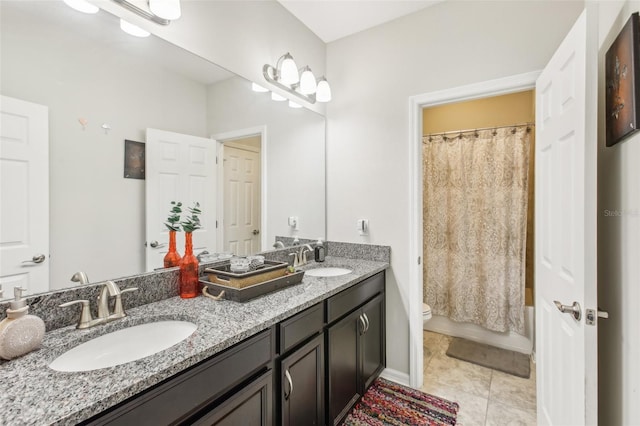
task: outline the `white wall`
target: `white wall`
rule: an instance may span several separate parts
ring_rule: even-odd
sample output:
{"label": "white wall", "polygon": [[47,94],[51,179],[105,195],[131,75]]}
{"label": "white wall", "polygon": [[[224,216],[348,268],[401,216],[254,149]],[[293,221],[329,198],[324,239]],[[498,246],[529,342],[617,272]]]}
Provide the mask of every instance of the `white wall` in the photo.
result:
{"label": "white wall", "polygon": [[[182,17],[165,27],[150,22],[133,14],[110,0],[90,0],[102,8],[128,20],[169,41],[243,77],[267,87],[268,85],[262,74],[263,65],[268,63],[274,65],[279,57],[288,51],[292,54],[298,66],[309,65],[316,76],[324,75],[326,47],[322,41],[275,0],[218,0],[182,1]],[[306,105],[311,109],[324,113],[324,104]],[[136,2],[146,9],[146,0]]]}
{"label": "white wall", "polygon": [[[266,126],[266,138],[261,149],[266,150],[266,166],[263,170],[267,177],[266,199],[267,235],[267,246],[263,249],[271,249],[276,236],[295,236],[312,239],[325,238],[325,120],[323,116],[305,109],[293,109],[288,107],[287,102],[273,102],[268,93],[252,93],[249,81],[236,77],[212,85],[208,88],[207,128],[210,135],[262,126]],[[288,216],[297,216],[299,220],[299,230],[295,231],[287,225]]]}
{"label": "white wall", "polygon": [[[3,20],[1,94],[49,106],[50,180],[50,288],[55,289],[71,286],[71,275],[78,270],[86,272],[90,280],[95,281],[135,274],[144,270],[145,180],[124,179],[124,139],[145,142],[145,128],[153,127],[206,137],[206,88],[202,85],[157,67],[149,66],[143,61],[86,40],[80,40],[70,31],[64,39],[55,25],[42,25],[36,32],[24,25],[25,20],[3,9]],[[100,127],[105,122],[113,128],[106,134]],[[78,120],[82,116],[88,123],[84,131]]]}
{"label": "white wall", "polygon": [[605,78],[604,55],[632,13],[640,10],[640,1],[604,1],[600,3],[599,42],[599,131],[598,178],[598,279],[599,283],[598,302],[600,307],[610,313],[610,319],[599,321],[599,414],[600,424],[617,425],[640,425],[640,311],[638,307],[640,300],[640,167],[640,135],[636,135],[611,147],[605,147]]}
{"label": "white wall", "polygon": [[[442,3],[389,23],[329,44],[327,48],[327,65],[334,97],[327,110],[328,239],[390,245],[392,249],[392,270],[387,275],[387,345],[388,367],[401,373],[409,373],[409,343],[408,320],[409,267],[417,267],[416,259],[408,259],[409,245],[409,96],[542,69],[582,10],[583,2],[527,1],[509,2],[469,1],[451,1]],[[354,224],[358,217],[370,219],[370,233],[369,237],[358,237]]]}

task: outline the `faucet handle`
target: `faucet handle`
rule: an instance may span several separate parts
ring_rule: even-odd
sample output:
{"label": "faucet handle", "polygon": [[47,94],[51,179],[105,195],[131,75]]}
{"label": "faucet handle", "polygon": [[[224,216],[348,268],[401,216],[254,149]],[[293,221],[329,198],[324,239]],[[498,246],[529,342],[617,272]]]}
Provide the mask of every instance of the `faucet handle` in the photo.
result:
{"label": "faucet handle", "polygon": [[121,295],[125,293],[136,291],[139,289],[136,287],[130,287],[132,288],[128,288],[120,290],[120,294],[117,295],[113,314],[109,317],[112,318],[121,318],[126,316],[126,312],[124,310],[122,303],[122,299]]}
{"label": "faucet handle", "polygon": [[93,321],[93,319],[91,315],[89,301],[80,299],[82,300],[76,300],[60,304],[59,307],[68,307],[76,304],[80,304],[82,305],[80,318],[77,324],[76,328],[80,329],[84,328],[88,328]]}
{"label": "faucet handle", "polygon": [[288,263],[289,263],[289,265],[295,268],[299,266],[299,260],[298,253],[293,252],[288,255],[290,259]]}

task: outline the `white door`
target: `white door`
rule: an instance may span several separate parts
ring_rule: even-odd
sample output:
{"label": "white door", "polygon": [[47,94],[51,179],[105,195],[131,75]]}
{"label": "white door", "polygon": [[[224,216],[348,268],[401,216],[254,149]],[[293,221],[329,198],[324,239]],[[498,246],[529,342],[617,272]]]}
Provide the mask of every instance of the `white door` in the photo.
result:
{"label": "white door", "polygon": [[[536,202],[535,224],[536,228],[535,281],[538,423],[552,425],[597,425],[597,326],[585,324],[586,309],[596,309],[596,239],[597,63],[595,42],[597,17],[588,5],[538,79],[536,86],[536,166],[535,174]],[[570,312],[564,313],[556,306],[556,302],[569,307],[576,303],[580,306],[581,316],[577,320]]]}
{"label": "white door", "polygon": [[225,142],[224,149],[224,250],[232,252],[237,255],[248,255],[260,251],[260,204],[260,153],[248,147],[244,147]]}
{"label": "white door", "polygon": [[[213,253],[217,250],[216,237],[216,140],[153,129],[147,129],[146,138],[146,270],[150,271],[163,267],[163,260],[168,248],[168,230],[165,225],[171,206],[171,201],[179,201],[183,203],[181,220],[188,214],[187,208],[195,202],[200,202],[202,228],[193,233],[193,248],[196,255],[205,249]],[[179,232],[176,239],[177,251],[184,256],[184,232]]]}
{"label": "white door", "polygon": [[0,284],[5,298],[13,296],[13,288],[18,286],[27,289],[27,295],[49,290],[49,188],[48,171],[49,167],[48,124],[48,107],[8,97],[0,96],[0,277]]}

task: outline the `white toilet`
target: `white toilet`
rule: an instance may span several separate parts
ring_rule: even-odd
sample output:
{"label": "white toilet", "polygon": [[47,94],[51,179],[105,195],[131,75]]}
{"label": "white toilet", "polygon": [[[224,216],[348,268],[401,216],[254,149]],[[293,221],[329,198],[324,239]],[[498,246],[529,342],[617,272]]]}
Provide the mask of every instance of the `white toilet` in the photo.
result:
{"label": "white toilet", "polygon": [[424,324],[429,320],[433,317],[432,316],[431,307],[425,303],[423,303],[423,324]]}

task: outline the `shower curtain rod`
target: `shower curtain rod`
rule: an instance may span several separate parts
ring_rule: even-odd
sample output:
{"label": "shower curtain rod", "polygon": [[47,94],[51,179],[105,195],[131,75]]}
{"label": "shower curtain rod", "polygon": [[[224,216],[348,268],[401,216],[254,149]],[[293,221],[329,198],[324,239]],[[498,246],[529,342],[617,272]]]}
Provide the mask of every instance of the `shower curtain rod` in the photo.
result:
{"label": "shower curtain rod", "polygon": [[424,138],[435,136],[445,136],[450,134],[461,135],[461,134],[486,130],[495,130],[503,128],[509,128],[526,127],[524,126],[531,127],[536,125],[532,122],[527,122],[529,123],[524,123],[512,125],[496,126],[489,127],[460,130],[449,131],[443,132],[439,132],[423,135],[423,139]]}

